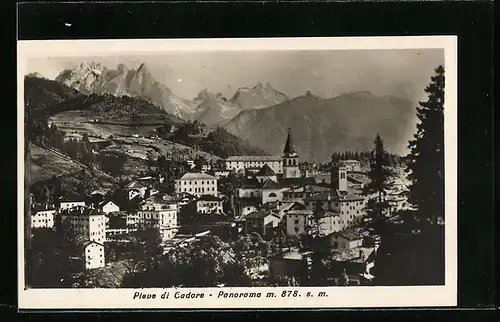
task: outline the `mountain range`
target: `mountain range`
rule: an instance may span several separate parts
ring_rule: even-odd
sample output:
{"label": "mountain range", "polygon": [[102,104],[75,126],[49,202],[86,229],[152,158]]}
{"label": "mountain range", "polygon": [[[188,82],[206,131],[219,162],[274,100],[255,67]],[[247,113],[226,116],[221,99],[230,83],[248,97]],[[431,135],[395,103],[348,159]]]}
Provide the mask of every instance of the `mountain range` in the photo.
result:
{"label": "mountain range", "polygon": [[145,64],[141,64],[137,69],[129,68],[123,64],[118,65],[116,69],[110,69],[97,63],[83,63],[73,68],[64,70],[55,80],[84,93],[107,93],[117,96],[135,96],[148,101],[167,112],[185,120],[196,120],[210,126],[220,126],[232,133],[271,154],[280,154],[288,127],[293,130],[297,149],[303,159],[310,161],[326,161],[334,151],[351,150],[368,150],[373,148],[373,141],[377,133],[381,135],[387,149],[395,153],[405,153],[408,139],[416,122],[415,112],[412,101],[394,96],[377,96],[369,92],[355,92],[343,94],[333,98],[323,98],[315,95],[308,91],[303,95],[293,98],[288,97],[268,83],[259,83],[252,87],[240,87],[229,99],[220,93],[214,93],[205,88],[193,99],[182,98],[176,95],[167,87],[155,79]]}
{"label": "mountain range", "polygon": [[287,96],[276,90],[268,83],[264,85],[260,83],[251,88],[242,87],[238,89],[231,99],[227,99],[221,93],[215,94],[205,89],[198,94],[194,99],[188,99],[177,96],[167,87],[154,79],[146,64],[141,64],[137,69],[129,68],[123,64],[119,64],[116,69],[111,69],[99,63],[93,62],[89,63],[82,63],[70,69],[66,69],[57,76],[55,80],[86,94],[102,94],[107,93],[116,96],[125,96],[140,97],[161,108],[171,114],[187,120],[197,120],[208,125],[218,125],[233,118],[241,111],[249,109],[257,109],[275,105],[288,100]]}
{"label": "mountain range", "polygon": [[265,109],[243,111],[224,126],[228,131],[253,144],[257,145],[270,154],[278,154],[282,152],[288,128],[292,129],[293,137],[297,152],[302,159],[310,161],[322,161],[329,160],[332,152],[351,150],[365,151],[373,149],[373,142],[378,132],[383,139],[386,148],[392,152],[400,153],[404,150],[411,135],[412,127],[415,123],[415,111],[411,101],[393,96],[376,96],[369,92],[355,92],[341,95],[335,98],[325,99],[309,93]]}

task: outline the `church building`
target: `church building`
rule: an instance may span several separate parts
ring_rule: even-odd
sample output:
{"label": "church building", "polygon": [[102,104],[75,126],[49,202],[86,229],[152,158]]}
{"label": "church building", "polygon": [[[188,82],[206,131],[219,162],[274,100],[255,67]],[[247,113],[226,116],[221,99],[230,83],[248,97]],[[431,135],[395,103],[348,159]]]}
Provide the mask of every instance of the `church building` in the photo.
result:
{"label": "church building", "polygon": [[283,178],[287,179],[290,178],[300,178],[301,176],[299,166],[299,159],[294,146],[293,142],[291,129],[289,127],[288,131],[288,135],[283,152]]}

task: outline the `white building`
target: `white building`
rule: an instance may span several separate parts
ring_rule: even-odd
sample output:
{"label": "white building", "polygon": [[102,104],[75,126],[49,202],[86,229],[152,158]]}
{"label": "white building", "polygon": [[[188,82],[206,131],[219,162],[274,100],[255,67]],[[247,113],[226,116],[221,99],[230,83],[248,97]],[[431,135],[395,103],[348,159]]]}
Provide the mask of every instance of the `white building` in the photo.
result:
{"label": "white building", "polygon": [[167,240],[174,237],[178,230],[178,204],[171,199],[156,195],[145,200],[141,205],[137,213],[139,225],[143,227],[150,227],[159,229],[162,235],[162,240]]}
{"label": "white building", "polygon": [[74,233],[77,238],[86,238],[91,241],[103,244],[106,240],[106,217],[103,213],[91,208],[85,207],[75,207],[77,208],[67,209],[61,212],[61,218],[63,223],[68,229]]}
{"label": "white building", "polygon": [[42,209],[32,213],[31,218],[31,227],[34,228],[53,228],[54,226],[54,217],[56,213],[56,209]]}
{"label": "white building", "polygon": [[64,210],[73,208],[74,207],[82,207],[86,206],[85,199],[86,198],[74,195],[67,195],[60,200],[60,210]]}
{"label": "white building", "polygon": [[232,156],[226,159],[226,169],[232,171],[236,172],[250,168],[260,168],[265,165],[267,165],[276,173],[283,173],[282,160],[282,156]]}
{"label": "white building", "polygon": [[70,230],[78,237],[86,238],[91,241],[94,241],[101,244],[105,242],[106,238],[105,230],[106,228],[106,219],[104,213],[98,211],[94,209],[86,207],[75,207],[77,208],[67,209],[61,212],[61,217],[62,221],[67,227]]}
{"label": "white building", "polygon": [[197,197],[201,197],[203,195],[211,195],[216,196],[218,195],[217,184],[217,178],[208,174],[204,173],[187,173],[179,179],[175,180],[175,190],[177,194],[186,193],[191,194]]}
{"label": "white building", "polygon": [[348,186],[347,173],[348,171],[346,167],[342,166],[335,166],[332,168],[331,175],[331,184],[333,188],[338,190],[341,191],[346,191],[348,190]]}
{"label": "white building", "polygon": [[209,214],[223,214],[223,201],[220,199],[212,195],[202,195],[196,202],[196,208],[198,213]]}
{"label": "white building", "polygon": [[361,165],[360,161],[356,160],[343,160],[339,163],[342,163],[340,164],[348,170],[346,171],[359,172],[361,171]]}
{"label": "white building", "polygon": [[120,210],[119,206],[117,205],[113,202],[109,200],[105,200],[99,204],[99,210],[102,212],[106,214],[108,214],[112,212],[119,212]]}
{"label": "white building", "polygon": [[80,251],[84,257],[85,269],[92,269],[105,267],[105,253],[104,248],[105,246],[101,243],[95,241],[89,240],[84,240],[77,244]]}

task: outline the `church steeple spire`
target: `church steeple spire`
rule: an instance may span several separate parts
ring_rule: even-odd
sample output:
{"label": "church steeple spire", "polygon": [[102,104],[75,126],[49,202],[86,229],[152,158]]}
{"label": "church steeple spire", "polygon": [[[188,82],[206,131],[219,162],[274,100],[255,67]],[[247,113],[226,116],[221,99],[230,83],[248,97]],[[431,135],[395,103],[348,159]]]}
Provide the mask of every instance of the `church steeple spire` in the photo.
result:
{"label": "church steeple spire", "polygon": [[286,142],[283,152],[285,154],[293,154],[295,153],[295,149],[292,138],[292,133],[291,128],[289,128]]}

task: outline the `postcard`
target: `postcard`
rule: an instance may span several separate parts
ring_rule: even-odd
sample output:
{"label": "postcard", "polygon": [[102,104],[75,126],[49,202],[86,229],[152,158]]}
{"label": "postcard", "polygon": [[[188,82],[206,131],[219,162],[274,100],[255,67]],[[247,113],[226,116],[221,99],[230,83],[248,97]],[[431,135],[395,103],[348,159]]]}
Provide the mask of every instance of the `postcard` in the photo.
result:
{"label": "postcard", "polygon": [[19,309],[178,309],[371,308],[438,307],[457,305],[457,38],[453,36],[399,37],[368,37],[217,39],[54,40],[18,41],[18,167]]}

